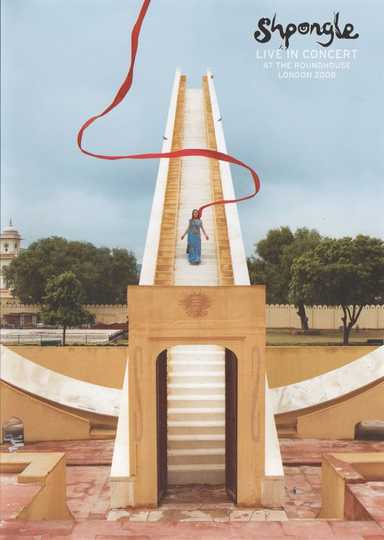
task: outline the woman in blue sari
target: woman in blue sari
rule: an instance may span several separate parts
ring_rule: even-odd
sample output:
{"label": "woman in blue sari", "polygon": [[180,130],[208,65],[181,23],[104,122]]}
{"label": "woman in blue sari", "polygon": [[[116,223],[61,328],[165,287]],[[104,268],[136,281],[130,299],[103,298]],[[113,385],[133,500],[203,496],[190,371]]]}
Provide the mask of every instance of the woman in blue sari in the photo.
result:
{"label": "woman in blue sari", "polygon": [[201,239],[200,230],[202,231],[206,239],[206,240],[210,240],[204,229],[201,219],[199,218],[199,214],[198,210],[194,209],[192,213],[192,217],[189,221],[189,224],[187,229],[181,238],[183,240],[188,233],[187,245],[187,249],[188,259],[191,264],[195,265],[200,264],[201,260]]}

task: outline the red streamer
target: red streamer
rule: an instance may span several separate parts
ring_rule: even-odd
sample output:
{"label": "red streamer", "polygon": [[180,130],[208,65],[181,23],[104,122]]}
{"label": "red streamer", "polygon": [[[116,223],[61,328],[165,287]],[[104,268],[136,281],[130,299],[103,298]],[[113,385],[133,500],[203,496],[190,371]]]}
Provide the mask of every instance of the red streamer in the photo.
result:
{"label": "red streamer", "polygon": [[162,153],[151,153],[120,155],[112,155],[96,154],[85,149],[82,144],[84,132],[90,126],[98,119],[104,116],[121,103],[132,86],[133,81],[134,69],[139,42],[140,31],[151,0],[144,0],[134,26],[131,33],[131,54],[130,65],[128,73],[110,105],[100,113],[88,119],[81,127],[77,136],[77,143],[80,150],[85,154],[95,158],[107,160],[136,159],[180,158],[190,156],[201,156],[238,165],[248,170],[252,177],[254,185],[254,189],[251,194],[238,198],[226,200],[224,199],[212,201],[201,206],[198,210],[200,217],[204,209],[214,205],[240,202],[254,197],[260,189],[260,180],[253,168],[243,162],[232,156],[218,151],[198,148],[191,148]]}

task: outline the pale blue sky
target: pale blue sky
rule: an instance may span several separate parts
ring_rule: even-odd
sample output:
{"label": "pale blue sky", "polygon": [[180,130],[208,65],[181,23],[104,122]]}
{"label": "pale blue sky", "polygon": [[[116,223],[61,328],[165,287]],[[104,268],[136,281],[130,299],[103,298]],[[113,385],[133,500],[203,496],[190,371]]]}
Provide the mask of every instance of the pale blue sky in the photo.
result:
{"label": "pale blue sky", "polygon": [[[384,170],[383,85],[383,34],[384,4],[379,0],[320,0],[311,2],[294,0],[153,0],[143,28],[134,87],[124,103],[87,132],[86,147],[105,153],[128,153],[160,150],[175,67],[180,67],[194,86],[209,66],[213,70],[229,152],[254,166],[262,179],[262,189],[257,198],[240,205],[240,216],[247,253],[270,228],[283,225],[315,227],[323,234],[337,236],[364,233],[383,237]],[[85,157],[76,149],[75,136],[84,119],[102,110],[109,103],[127,71],[130,48],[130,31],[141,0],[2,0],[2,226],[11,214],[25,240],[24,245],[44,236],[57,235],[103,245],[133,248],[140,258],[142,254],[157,169],[157,162],[106,162]],[[360,35],[359,40],[336,42],[331,47],[359,49],[351,70],[330,81],[298,80],[279,80],[275,71],[266,71],[256,56],[256,50],[278,49],[276,37],[268,46],[258,45],[252,37],[260,17],[272,17],[276,10],[280,22],[327,21],[339,10],[341,22],[352,22]],[[237,193],[244,193],[251,187],[246,173],[232,168]],[[310,37],[292,37],[290,48],[319,48]]]}

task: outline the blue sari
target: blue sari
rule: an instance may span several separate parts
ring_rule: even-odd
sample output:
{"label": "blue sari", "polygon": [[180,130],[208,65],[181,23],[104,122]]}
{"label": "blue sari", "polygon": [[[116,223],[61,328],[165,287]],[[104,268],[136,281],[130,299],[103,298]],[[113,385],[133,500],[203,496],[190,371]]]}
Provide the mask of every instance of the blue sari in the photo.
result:
{"label": "blue sari", "polygon": [[201,260],[201,240],[200,231],[202,224],[201,219],[191,219],[189,222],[187,247],[188,259],[190,264],[200,264]]}

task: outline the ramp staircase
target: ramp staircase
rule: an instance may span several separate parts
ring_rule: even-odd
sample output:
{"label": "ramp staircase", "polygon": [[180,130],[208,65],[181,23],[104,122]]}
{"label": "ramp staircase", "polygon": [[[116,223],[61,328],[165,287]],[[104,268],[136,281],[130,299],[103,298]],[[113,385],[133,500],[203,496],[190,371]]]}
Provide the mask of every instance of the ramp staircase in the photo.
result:
{"label": "ramp staircase", "polygon": [[[224,349],[214,345],[201,345],[168,349],[168,484],[205,483],[224,484],[225,466],[225,375]],[[186,254],[186,241],[180,239],[186,229],[193,209],[199,207],[203,202],[222,197],[220,174],[216,161],[201,157],[193,157],[180,160],[170,160],[156,271],[155,285],[205,285],[233,284],[233,275],[228,246],[227,227],[223,208],[207,209],[204,213],[203,225],[209,237],[209,242],[202,237],[202,263],[197,266],[189,265]],[[216,148],[216,144],[207,82],[204,76],[202,88],[187,88],[185,77],[181,82],[178,96],[172,147]]]}

